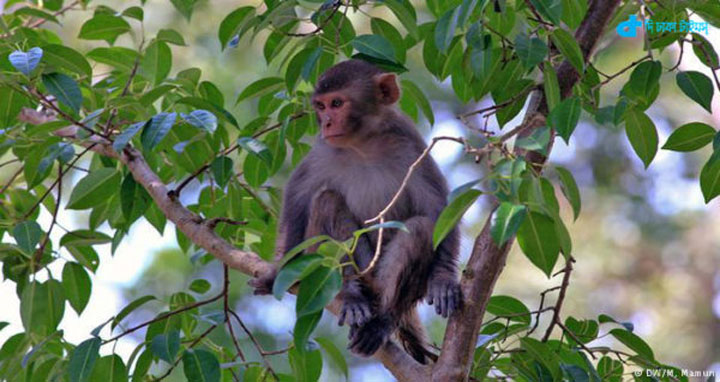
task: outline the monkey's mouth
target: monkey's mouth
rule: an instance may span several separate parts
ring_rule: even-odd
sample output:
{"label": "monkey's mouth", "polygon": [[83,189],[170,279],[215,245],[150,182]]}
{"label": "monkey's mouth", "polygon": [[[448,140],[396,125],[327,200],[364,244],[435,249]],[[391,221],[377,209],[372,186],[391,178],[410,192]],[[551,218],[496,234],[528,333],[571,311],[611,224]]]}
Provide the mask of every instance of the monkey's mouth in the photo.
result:
{"label": "monkey's mouth", "polygon": [[336,134],[328,135],[324,135],[324,139],[330,139],[339,138],[344,136],[346,135],[342,133],[338,133]]}

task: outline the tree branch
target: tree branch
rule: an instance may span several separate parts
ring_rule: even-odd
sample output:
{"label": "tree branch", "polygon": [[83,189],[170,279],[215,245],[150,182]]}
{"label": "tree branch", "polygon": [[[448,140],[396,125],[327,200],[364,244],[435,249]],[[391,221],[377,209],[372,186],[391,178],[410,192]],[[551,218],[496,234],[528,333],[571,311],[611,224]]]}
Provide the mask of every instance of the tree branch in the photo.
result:
{"label": "tree branch", "polygon": [[[508,252],[512,244],[512,239],[499,248],[493,241],[490,235],[490,222],[488,218],[479,236],[476,239],[470,259],[464,272],[461,281],[464,304],[462,308],[451,315],[447,327],[440,357],[433,368],[432,380],[437,382],[460,381],[467,381],[477,337],[487,305],[497,280],[504,267]],[[586,16],[574,35],[587,62],[606,26],[620,0],[594,0],[590,5]],[[521,135],[530,134],[536,128],[544,125],[544,118],[547,114],[547,105],[543,93],[535,93],[526,114]],[[564,99],[570,94],[574,85],[579,79],[579,75],[567,60],[559,65],[557,72],[561,93]],[[539,172],[546,157],[534,152],[530,152],[525,155],[527,160],[536,166]],[[498,206],[495,200],[493,208]]]}

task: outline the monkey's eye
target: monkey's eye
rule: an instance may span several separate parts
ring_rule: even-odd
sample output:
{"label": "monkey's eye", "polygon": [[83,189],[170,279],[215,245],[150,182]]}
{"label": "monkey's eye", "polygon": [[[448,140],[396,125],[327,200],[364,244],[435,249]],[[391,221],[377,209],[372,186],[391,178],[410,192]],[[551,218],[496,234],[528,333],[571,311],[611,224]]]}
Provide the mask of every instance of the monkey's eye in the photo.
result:
{"label": "monkey's eye", "polygon": [[342,106],[343,102],[341,99],[336,99],[338,98],[331,100],[331,107],[336,108]]}
{"label": "monkey's eye", "polygon": [[324,110],[325,108],[324,104],[321,102],[317,102],[316,101],[315,106],[318,110]]}

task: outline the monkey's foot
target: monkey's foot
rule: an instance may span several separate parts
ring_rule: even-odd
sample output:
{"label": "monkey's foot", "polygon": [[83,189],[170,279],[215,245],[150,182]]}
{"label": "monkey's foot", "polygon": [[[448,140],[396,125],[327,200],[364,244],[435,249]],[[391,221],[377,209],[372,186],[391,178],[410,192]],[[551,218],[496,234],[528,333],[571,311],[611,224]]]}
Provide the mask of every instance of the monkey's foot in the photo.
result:
{"label": "monkey's foot", "polygon": [[462,302],[460,286],[458,282],[454,280],[431,280],[429,284],[427,300],[428,304],[435,306],[436,313],[446,318],[454,311],[460,308]]}
{"label": "monkey's foot", "polygon": [[253,295],[268,295],[272,293],[273,284],[276,277],[276,272],[271,272],[271,273],[259,276],[253,278],[248,281],[248,285],[254,288]]}
{"label": "monkey's foot", "polygon": [[338,323],[341,326],[346,323],[351,326],[361,326],[370,320],[372,314],[370,305],[366,298],[361,296],[355,297],[345,296],[343,299],[343,304],[340,313]]}
{"label": "monkey's foot", "polygon": [[373,317],[365,324],[361,326],[352,328],[350,335],[351,339],[348,348],[355,353],[362,356],[372,356],[388,339],[395,327],[390,317],[386,315]]}

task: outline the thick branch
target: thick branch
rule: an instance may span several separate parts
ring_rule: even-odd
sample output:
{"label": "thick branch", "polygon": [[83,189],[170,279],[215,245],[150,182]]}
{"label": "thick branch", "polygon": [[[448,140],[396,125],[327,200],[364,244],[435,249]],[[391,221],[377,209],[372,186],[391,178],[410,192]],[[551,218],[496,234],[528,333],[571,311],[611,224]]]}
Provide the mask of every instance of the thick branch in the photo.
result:
{"label": "thick branch", "polygon": [[[471,256],[461,281],[461,287],[465,304],[460,310],[451,315],[447,327],[440,357],[433,369],[432,380],[438,382],[461,381],[467,380],[478,333],[486,307],[497,280],[504,267],[509,249],[513,240],[498,248],[490,237],[490,224],[489,219],[475,242]],[[590,56],[602,34],[605,27],[620,1],[616,0],[594,0],[590,5],[586,16],[575,35],[586,61]],[[547,106],[544,95],[536,93],[531,102],[523,124],[530,128],[521,129],[524,134],[530,134],[533,128],[544,125],[543,116],[547,115]],[[579,80],[579,75],[566,59],[557,69],[562,96],[567,97],[571,92],[573,85]],[[537,170],[546,158],[535,153],[527,153],[526,158]]]}

